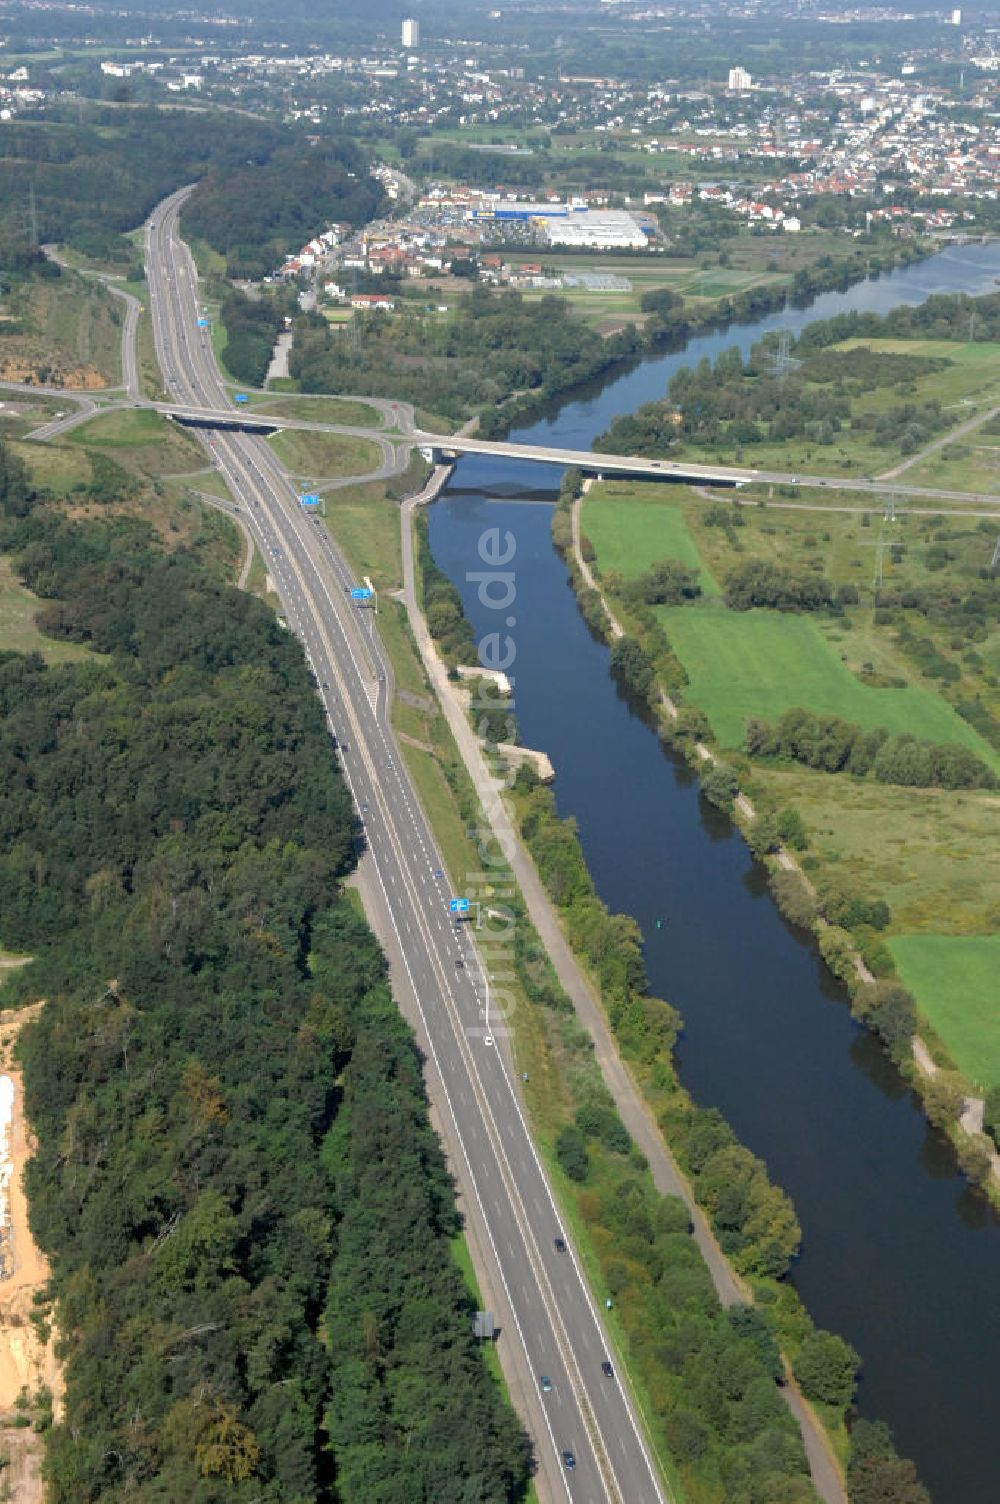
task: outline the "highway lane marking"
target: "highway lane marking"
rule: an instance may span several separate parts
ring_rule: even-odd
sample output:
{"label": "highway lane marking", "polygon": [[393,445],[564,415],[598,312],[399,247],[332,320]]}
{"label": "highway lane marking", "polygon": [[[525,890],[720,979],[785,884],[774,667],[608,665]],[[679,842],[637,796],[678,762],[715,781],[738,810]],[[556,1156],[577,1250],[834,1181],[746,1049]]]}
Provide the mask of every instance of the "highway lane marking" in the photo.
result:
{"label": "highway lane marking", "polygon": [[[577,1402],[584,1428],[590,1432],[596,1462],[600,1469],[600,1457],[608,1461],[596,1421],[589,1411],[589,1400],[563,1322],[562,1314],[540,1257],[534,1234],[527,1221],[516,1183],[509,1169],[505,1169],[506,1153],[473,1057],[457,1014],[451,984],[425,927],[426,922],[422,907],[418,901],[419,887],[414,886],[409,866],[390,818],[387,822],[388,841],[394,849],[399,878],[405,889],[410,889],[414,916],[420,930],[425,932],[427,957],[431,970],[439,973],[446,1010],[453,1015],[453,1037],[451,1042],[467,1060],[467,1072],[475,1094],[479,1098],[483,1124],[491,1123],[494,1161],[503,1181],[523,1242],[525,1255],[535,1270],[538,1289],[556,1344],[569,1354],[569,1366],[577,1373]],[[357,676],[363,689],[363,679],[344,627],[334,607],[332,617],[339,627]],[[377,739],[388,753],[388,742],[385,728],[375,720],[374,727]],[[376,782],[376,797],[386,805],[386,814],[390,815],[387,790]],[[362,758],[370,758],[374,750],[362,737],[360,750]],[[303,541],[294,518],[285,515],[284,520],[289,523],[301,546]],[[399,771],[390,757],[386,771],[392,771],[396,782],[401,783]],[[360,737],[363,725],[351,706],[350,711]],[[540,1295],[544,1289],[548,1289],[548,1301]],[[613,1489],[620,1498],[616,1479]],[[520,1218],[515,1209],[521,1205]],[[396,876],[393,872],[389,877],[394,881]],[[416,1002],[421,1007],[419,993]],[[599,1441],[594,1443],[595,1432]],[[293,567],[299,570],[293,559]],[[320,587],[325,588],[320,578]]]}
{"label": "highway lane marking", "polygon": [[[393,781],[399,786],[403,796],[404,802],[408,810],[412,812],[413,807],[409,799],[405,793],[405,785],[400,777],[399,771],[391,761],[387,768],[382,771],[387,774],[391,772],[393,776]],[[405,881],[408,876],[407,864],[405,858],[400,854],[397,859],[401,876]],[[308,560],[308,546],[303,544],[298,528],[292,523],[292,532],[297,535],[298,546],[306,548],[306,557]],[[384,730],[376,719],[375,726],[380,739],[386,746],[385,734]],[[423,922],[423,917],[420,912],[421,906],[414,898],[414,911],[418,921]],[[558,1307],[552,1298],[550,1302],[549,1317],[551,1321],[553,1317],[553,1311],[558,1316]],[[338,622],[342,634],[345,638],[345,643],[352,658],[353,654],[343,628],[343,623]],[[242,454],[244,446],[233,442],[232,446],[234,454]],[[429,947],[429,959],[433,967],[434,963],[437,962],[437,957],[433,950],[433,947]],[[451,1000],[452,989],[446,980],[444,990],[449,1001]],[[390,832],[390,844],[395,846],[397,844],[395,840],[395,833],[393,829]],[[300,620],[298,612],[293,610],[293,617],[300,625]],[[204,390],[200,382],[195,382],[194,384],[198,390]],[[395,873],[389,872],[389,877],[390,881],[395,881]],[[496,1168],[502,1172],[502,1166],[498,1158]],[[258,469],[257,473],[262,483],[264,479]],[[284,577],[285,571],[283,567],[278,572]],[[530,1255],[530,1249],[526,1242],[525,1249]],[[297,570],[297,566],[293,560],[292,568]],[[333,660],[336,665],[336,655],[333,653]],[[488,1102],[484,1098],[484,1106],[488,1106]],[[335,611],[333,615],[336,621],[337,615]],[[379,788],[379,796],[381,796],[381,788]],[[418,1004],[419,1006],[419,994],[417,994]],[[409,969],[408,961],[407,963],[407,969]],[[279,501],[279,511],[281,510]],[[359,723],[359,733],[361,728]],[[406,959],[404,950],[404,960]],[[546,1279],[545,1284],[549,1283]],[[459,1042],[461,1048],[461,1039]],[[252,467],[257,470],[256,466]],[[315,568],[314,562],[312,567]],[[461,1133],[459,1136],[461,1141]]]}

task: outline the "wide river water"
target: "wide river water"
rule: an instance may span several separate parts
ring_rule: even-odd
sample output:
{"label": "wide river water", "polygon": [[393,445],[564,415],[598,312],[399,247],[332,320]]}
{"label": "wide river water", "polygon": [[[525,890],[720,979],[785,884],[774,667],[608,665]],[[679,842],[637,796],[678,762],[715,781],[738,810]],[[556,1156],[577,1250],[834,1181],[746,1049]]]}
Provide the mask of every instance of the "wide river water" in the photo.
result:
{"label": "wide river water", "polygon": [[[460,462],[429,519],[433,555],[460,590],[478,636],[503,626],[466,577],[481,565],[476,548],[485,527],[509,528],[516,540],[514,626],[516,711],[524,743],[547,750],[555,765],[558,810],[577,819],[587,860],[601,895],[611,908],[633,914],[642,926],[652,991],[680,1007],[686,1025],[679,1052],[683,1081],[699,1103],[717,1105],[794,1199],[804,1234],[794,1280],[816,1322],[846,1336],[863,1356],[860,1413],[889,1421],[901,1452],[914,1458],[936,1504],[996,1504],[1000,1495],[1000,1224],[965,1188],[946,1141],[929,1129],[911,1093],[873,1040],[852,1021],[842,992],[807,939],[783,922],[742,840],[724,817],[704,804],[688,770],[663,751],[655,734],[630,708],[610,675],[608,651],[584,625],[548,531],[560,471],[547,465],[469,457]],[[736,343],[745,349],[769,329],[792,328],[853,308],[882,312],[940,291],[990,292],[1000,274],[1000,244],[949,249],[932,259],[761,320],[693,339],[683,352],[652,358],[556,407],[542,420],[511,435],[522,441],[585,449],[616,415],[662,395],[674,370]]]}

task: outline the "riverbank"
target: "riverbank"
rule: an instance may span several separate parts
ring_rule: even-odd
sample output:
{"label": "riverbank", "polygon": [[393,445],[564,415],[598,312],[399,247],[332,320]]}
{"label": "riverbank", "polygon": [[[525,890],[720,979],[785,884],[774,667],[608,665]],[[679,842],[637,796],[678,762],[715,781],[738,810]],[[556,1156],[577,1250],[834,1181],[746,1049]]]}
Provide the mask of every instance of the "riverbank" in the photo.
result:
{"label": "riverbank", "polygon": [[[757,859],[770,870],[777,902],[793,921],[813,930],[825,961],[850,990],[852,1011],[879,1037],[923,1097],[931,1120],[950,1135],[968,1178],[1000,1205],[1000,1158],[982,1129],[984,1104],[969,1082],[958,1083],[951,1060],[946,1074],[912,1025],[903,1041],[905,994],[896,986],[890,1009],[886,1005],[891,979],[884,945],[879,948],[878,976],[872,936],[863,950],[849,932],[824,913],[824,886],[834,879],[809,846],[809,874],[781,838],[780,774],[765,782],[763,773],[740,756],[727,759],[715,741],[704,740],[699,728],[708,729],[704,703],[692,702],[686,683],[673,700],[661,684],[658,692],[636,686],[658,715],[661,735],[684,756],[701,777],[708,797],[730,813]],[[670,628],[665,638],[653,614],[634,609],[623,599],[628,577],[614,573],[616,612],[586,559],[580,517],[584,495],[591,488],[585,483],[572,500],[561,499],[553,521],[553,540],[566,553],[573,585],[587,620],[613,645],[626,634],[619,614],[626,613],[627,629],[650,665],[661,663],[667,647],[673,683],[683,671],[670,650]],[[754,789],[763,787],[768,817],[762,821],[747,789],[738,786],[745,776]],[[808,829],[815,823],[811,806],[801,801]],[[642,510],[651,525],[662,509],[649,506]],[[795,827],[799,847],[807,849],[801,819]],[[597,505],[612,508],[631,505],[609,499]],[[718,511],[719,500],[712,496],[706,504]],[[905,1005],[915,1018],[916,1006],[911,998]],[[568,532],[564,521],[567,506],[572,520]],[[697,618],[688,614],[680,619],[693,626]],[[738,624],[745,639],[746,623]],[[690,546],[686,533],[680,542]]]}
{"label": "riverbank", "polygon": [[[845,991],[821,965],[813,938],[778,917],[760,870],[726,817],[702,800],[685,763],[665,751],[608,671],[608,651],[585,627],[549,539],[549,509],[518,502],[555,499],[549,470],[482,459],[466,459],[429,517],[433,556],[457,586],[476,631],[490,631],[491,617],[464,578],[485,525],[509,529],[517,542],[517,713],[522,736],[550,753],[557,770],[555,794],[560,813],[574,815],[589,866],[606,903],[639,919],[652,990],[681,1004],[686,1025],[678,1047],[680,1076],[697,1101],[717,1104],[793,1197],[803,1229],[803,1246],[791,1277],[817,1319],[848,1336],[866,1357],[857,1401],[862,1416],[884,1415],[938,1497],[966,1504],[987,1496],[1000,1459],[988,1396],[997,1382],[996,1336],[983,1306],[1000,1306],[1000,1228],[961,1188],[951,1148],[918,1111],[907,1085],[847,1011]],[[518,439],[585,449],[616,413],[633,409],[662,392],[674,369],[736,344],[747,351],[776,320],[693,341],[686,351],[640,365],[609,386],[582,393]],[[805,314],[784,314],[792,333],[812,319],[857,309],[881,312],[939,291],[988,289],[998,271],[995,246],[961,249],[842,295],[827,295]],[[918,1386],[906,1352],[923,1355]]]}
{"label": "riverbank", "polygon": [[[630,324],[608,336],[609,343],[617,339],[620,346],[601,369],[587,373],[584,381],[615,382],[622,369],[662,352],[682,351],[692,339],[706,333],[724,332],[731,327],[750,319],[760,319],[788,308],[804,309],[827,291],[845,291],[858,284],[876,279],[900,266],[910,266],[935,254],[930,243],[897,241],[888,249],[888,253],[874,254],[861,266],[851,259],[831,259],[830,264],[797,274],[792,284],[757,287],[740,294],[719,298],[716,303],[678,299],[675,308],[649,316],[641,330]],[[543,416],[565,393],[558,389],[516,393],[480,414],[480,433],[487,438],[506,439],[515,425],[532,422]],[[572,387],[581,385],[578,376]]]}
{"label": "riverbank", "polygon": [[[592,975],[586,975],[570,951],[564,929],[516,827],[516,804],[507,808],[500,781],[488,769],[481,749],[468,724],[464,700],[454,687],[430,635],[416,596],[410,517],[415,509],[432,498],[423,492],[403,504],[404,598],[417,647],[495,836],[511,864],[531,920],[553,960],[558,978],[594,1045],[601,1072],[622,1121],[652,1168],[654,1182],[661,1193],[682,1197],[691,1216],[696,1240],[711,1275],[719,1301],[727,1307],[753,1298],[751,1285],[734,1272],[723,1254],[687,1178],[674,1159],[649,1099],[624,1068]],[[846,1499],[839,1467],[822,1426],[793,1383],[783,1391],[783,1398],[800,1426],[815,1486],[823,1499]],[[787,1302],[779,1327],[786,1338],[796,1327],[800,1345],[811,1324],[800,1307],[797,1314],[788,1309]],[[670,1112],[674,1122],[693,1111],[690,1099],[678,1092],[675,1083]],[[758,1278],[757,1289],[766,1289],[772,1301],[781,1293],[776,1285],[761,1286]],[[663,1073],[658,1108],[664,1112]],[[843,1452],[845,1436],[834,1426]]]}
{"label": "riverbank", "polygon": [[[673,1449],[651,1395],[677,1389],[678,1379],[661,1372],[653,1389],[646,1371],[653,1355],[641,1335],[652,1329],[641,1285],[632,1293],[615,1272],[630,1243],[623,1233],[613,1233],[611,1221],[626,1183],[651,1217],[668,1216],[670,1201],[685,1200],[683,1228],[691,1218],[695,1240],[668,1218],[658,1256],[687,1269],[695,1247],[703,1243],[708,1261],[699,1260],[686,1276],[692,1298],[695,1279],[720,1282],[711,1303],[720,1340],[732,1329],[725,1310],[742,1308],[746,1288],[722,1256],[704,1214],[662,1142],[660,1133],[622,1064],[599,1003],[569,949],[524,848],[516,871],[530,892],[533,886],[553,929],[543,937],[559,966],[553,971],[534,931],[538,915],[516,900],[516,1016],[509,1042],[500,1018],[491,1024],[498,1047],[515,1049],[519,1071],[526,1066],[531,1080],[522,1088],[555,1184],[564,1203],[575,1246],[597,1291],[612,1289],[614,1301],[607,1318],[630,1356],[619,1372],[630,1376],[668,1476],[673,1477],[664,1446]],[[477,787],[467,782],[464,756],[461,778],[450,768],[447,747],[428,719],[422,736],[403,739],[403,752],[441,840],[445,861],[461,886],[483,862],[486,841],[507,855],[520,844],[510,824],[504,825],[504,785],[486,765],[444,665],[435,654],[427,659],[453,739],[466,743],[483,781]],[[588,1147],[589,1178],[582,1187],[564,1174],[556,1152],[556,1141],[585,1101],[608,1103],[604,1111],[616,1112],[616,1100],[607,1089],[609,1071],[626,1090],[620,1128],[634,1146],[625,1156],[593,1140]],[[778,1428],[803,1425],[809,1462],[815,1471],[824,1500],[844,1501],[836,1464],[821,1428],[790,1382],[782,1391],[766,1380],[782,1417]],[[393,612],[382,610],[379,623],[389,642],[394,671],[391,689],[404,724],[415,725],[424,686],[409,667],[410,641],[393,626]],[[577,990],[577,1001],[590,1007],[597,1040],[568,1032],[566,984]],[[407,526],[398,534],[405,579],[415,600],[417,564]],[[406,501],[408,514],[438,490],[448,472],[439,470],[422,493]],[[440,786],[430,774],[434,748],[449,792],[443,805]],[[485,962],[494,973],[510,962],[487,948]],[[478,812],[481,801],[495,804],[495,828]],[[663,1337],[674,1318],[664,1311],[655,1321]],[[712,1441],[707,1458],[695,1466],[695,1478],[714,1457],[718,1443]],[[709,1497],[694,1485],[684,1493],[691,1502]],[[414,640],[421,634],[421,620],[410,619]],[[392,594],[387,577],[381,574],[382,590]],[[492,879],[509,889],[502,872]],[[745,1341],[733,1330],[724,1340]],[[697,1459],[686,1459],[685,1476]],[[665,1194],[668,1206],[658,1211]]]}

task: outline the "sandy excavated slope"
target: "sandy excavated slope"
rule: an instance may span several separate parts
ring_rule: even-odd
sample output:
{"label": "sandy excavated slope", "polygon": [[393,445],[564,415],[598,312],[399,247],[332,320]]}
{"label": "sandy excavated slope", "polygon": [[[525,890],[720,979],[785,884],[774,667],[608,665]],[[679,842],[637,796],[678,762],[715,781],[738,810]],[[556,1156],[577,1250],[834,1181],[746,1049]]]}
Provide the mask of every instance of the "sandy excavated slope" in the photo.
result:
{"label": "sandy excavated slope", "polygon": [[0,1450],[10,1461],[0,1474],[0,1487],[9,1489],[5,1496],[24,1504],[42,1504],[43,1494],[40,1472],[43,1441],[32,1429],[10,1425],[17,1396],[26,1388],[31,1396],[46,1385],[53,1394],[55,1417],[60,1415],[63,1385],[54,1350],[55,1336],[52,1330],[44,1346],[31,1322],[34,1292],[47,1284],[49,1266],[31,1238],[22,1181],[25,1164],[33,1150],[24,1119],[21,1076],[11,1056],[21,1028],[41,1010],[41,1002],[27,1009],[0,1011]]}

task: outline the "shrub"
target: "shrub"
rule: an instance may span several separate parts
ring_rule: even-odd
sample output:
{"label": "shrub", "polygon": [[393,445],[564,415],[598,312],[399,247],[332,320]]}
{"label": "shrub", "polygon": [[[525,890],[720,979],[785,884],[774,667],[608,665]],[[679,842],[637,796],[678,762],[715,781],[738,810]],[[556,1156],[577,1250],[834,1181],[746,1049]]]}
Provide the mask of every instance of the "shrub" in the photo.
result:
{"label": "shrub", "polygon": [[984,1114],[984,1128],[1000,1148],[1000,1084],[990,1088],[986,1094]]}
{"label": "shrub", "polygon": [[556,1152],[559,1163],[564,1172],[570,1179],[579,1182],[586,1180],[589,1170],[589,1158],[583,1135],[577,1127],[567,1126],[561,1130],[556,1142]]}
{"label": "shrub", "polygon": [[855,994],[852,1005],[853,1013],[878,1034],[896,1060],[901,1061],[910,1053],[913,1034],[916,1030],[916,1006],[912,995],[899,984],[881,981],[859,988]]}
{"label": "shrub", "polygon": [[706,763],[701,771],[700,780],[701,792],[709,802],[723,809],[729,809],[738,790],[738,784],[735,771],[730,765],[720,761]]}
{"label": "shrub", "polygon": [[973,1186],[982,1188],[988,1185],[992,1176],[992,1159],[989,1149],[981,1140],[962,1135],[957,1147],[957,1155],[962,1172]]}
{"label": "shrub", "polygon": [[853,1396],[860,1359],[856,1351],[836,1334],[817,1329],[805,1338],[793,1365],[794,1374],[807,1398],[840,1407],[849,1405]]}
{"label": "shrub", "polygon": [[675,559],[668,558],[654,563],[649,570],[627,582],[621,592],[625,599],[631,602],[649,605],[675,605],[684,604],[701,596],[701,587],[697,577],[697,572]]}
{"label": "shrub", "polygon": [[803,850],[807,844],[806,828],[800,812],[792,806],[788,806],[779,813],[777,829],[782,841],[788,846],[796,850]]}
{"label": "shrub", "polygon": [[648,699],[655,685],[655,668],[651,656],[635,637],[623,636],[615,641],[611,651],[610,659],[613,672],[620,677],[631,692],[643,699]]}
{"label": "shrub", "polygon": [[823,959],[834,975],[844,981],[849,981],[855,976],[854,957],[854,950],[851,938],[844,930],[836,925],[828,923],[820,928],[818,936],[818,945]]}
{"label": "shrub", "polygon": [[727,576],[724,589],[726,603],[733,609],[746,610],[759,606],[788,611],[813,611],[829,606],[833,598],[831,586],[821,575],[811,572],[796,573],[766,560],[748,559],[735,567]]}
{"label": "shrub", "polygon": [[771,814],[761,815],[750,825],[747,834],[747,841],[752,855],[759,860],[777,850],[781,842],[777,816]]}
{"label": "shrub", "polygon": [[797,873],[779,868],[770,875],[770,884],[777,906],[786,919],[803,928],[809,928],[814,922],[816,915],[815,903],[804,882]]}
{"label": "shrub", "polygon": [[934,1077],[926,1081],[922,1088],[922,1096],[927,1116],[936,1127],[944,1128],[955,1122],[961,1114],[963,1106],[963,1093],[960,1085],[954,1076],[939,1071]]}

